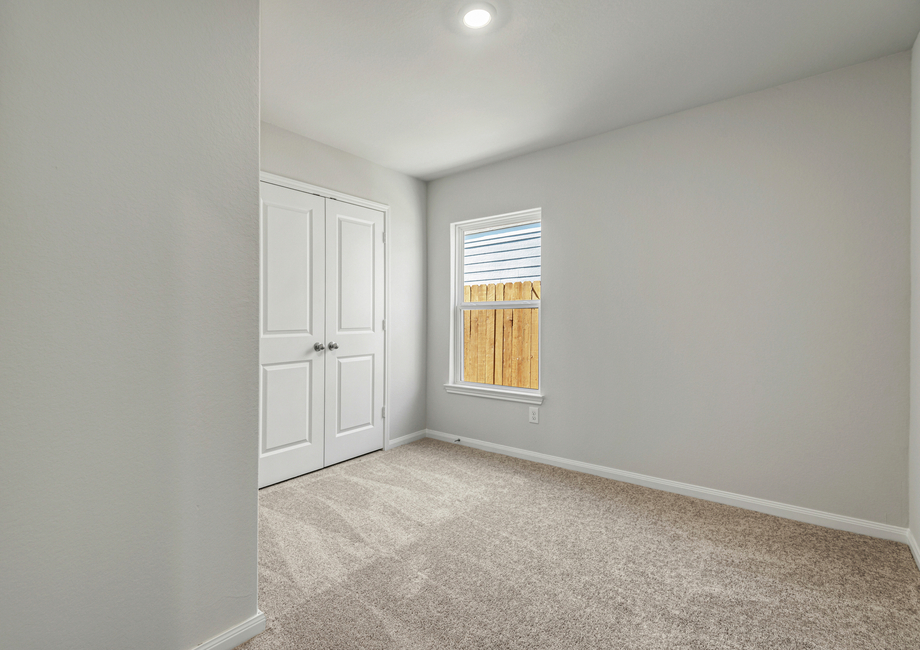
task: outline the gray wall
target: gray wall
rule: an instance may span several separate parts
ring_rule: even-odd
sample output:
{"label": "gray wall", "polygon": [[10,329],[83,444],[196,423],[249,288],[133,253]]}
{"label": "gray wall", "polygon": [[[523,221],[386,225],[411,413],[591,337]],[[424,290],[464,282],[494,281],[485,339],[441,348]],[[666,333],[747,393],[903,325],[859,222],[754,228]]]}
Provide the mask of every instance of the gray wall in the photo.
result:
{"label": "gray wall", "polygon": [[920,35],[912,51],[911,74],[912,99],[911,104],[911,315],[911,368],[910,412],[909,479],[910,527],[914,537],[920,541],[920,46]]}
{"label": "gray wall", "polygon": [[390,345],[389,406],[389,436],[394,439],[426,428],[426,184],[422,181],[269,124],[261,124],[261,166],[264,171],[390,205],[390,227],[387,235],[390,270]]}
{"label": "gray wall", "polygon": [[3,2],[0,8],[0,540],[0,646],[17,650],[61,648],[184,650],[195,646],[256,614],[257,422],[258,1],[254,0],[96,2]]}
{"label": "gray wall", "polygon": [[[432,429],[600,465],[899,526],[906,526],[909,353],[909,155],[910,53],[902,53],[433,181],[429,186],[429,271],[428,426]],[[449,222],[536,207],[543,207],[543,314],[541,362],[546,397],[538,425],[527,424],[527,406],[447,393],[442,388],[448,377]]]}

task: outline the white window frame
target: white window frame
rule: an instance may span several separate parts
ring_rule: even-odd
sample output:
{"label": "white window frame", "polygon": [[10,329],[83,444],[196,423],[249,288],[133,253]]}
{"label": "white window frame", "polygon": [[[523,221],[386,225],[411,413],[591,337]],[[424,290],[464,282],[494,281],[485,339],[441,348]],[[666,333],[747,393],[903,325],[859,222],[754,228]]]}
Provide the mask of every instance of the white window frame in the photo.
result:
{"label": "white window frame", "polygon": [[[530,389],[483,384],[463,381],[463,350],[464,338],[460,334],[463,330],[463,311],[467,309],[507,309],[512,301],[476,302],[463,302],[464,272],[463,266],[465,235],[484,230],[541,222],[542,212],[541,207],[517,212],[451,223],[451,272],[449,380],[443,387],[449,393],[531,404],[543,404],[543,363],[539,363],[538,389]],[[542,355],[542,338],[543,334],[542,317],[542,300],[513,300],[514,309],[538,308],[538,345]]]}

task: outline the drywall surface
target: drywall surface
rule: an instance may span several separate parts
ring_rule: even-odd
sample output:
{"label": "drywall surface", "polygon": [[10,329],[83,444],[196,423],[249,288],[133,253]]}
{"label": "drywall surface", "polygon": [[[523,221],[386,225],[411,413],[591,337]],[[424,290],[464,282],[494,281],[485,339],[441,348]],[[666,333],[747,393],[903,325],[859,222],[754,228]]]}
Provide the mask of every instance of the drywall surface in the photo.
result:
{"label": "drywall surface", "polygon": [[920,539],[920,47],[920,35],[912,50],[911,71],[911,224],[911,295],[910,416],[909,468],[909,525],[915,538]]}
{"label": "drywall surface", "polygon": [[[906,526],[909,356],[909,156],[910,54],[901,53],[433,181],[429,185],[429,319],[428,428],[632,472],[899,526]],[[537,426],[527,423],[527,405],[448,394],[449,230],[450,222],[542,206],[543,300],[541,366],[545,396]]]}
{"label": "drywall surface", "polygon": [[1,4],[0,11],[0,465],[0,647],[13,649],[188,650],[250,618],[257,612],[257,500],[258,4],[256,0]]}
{"label": "drywall surface", "polygon": [[389,308],[390,320],[387,325],[389,333],[389,437],[393,439],[425,429],[426,425],[426,221],[426,183],[264,122],[261,126],[261,165],[263,171],[390,205],[390,223],[387,237],[390,275]]}

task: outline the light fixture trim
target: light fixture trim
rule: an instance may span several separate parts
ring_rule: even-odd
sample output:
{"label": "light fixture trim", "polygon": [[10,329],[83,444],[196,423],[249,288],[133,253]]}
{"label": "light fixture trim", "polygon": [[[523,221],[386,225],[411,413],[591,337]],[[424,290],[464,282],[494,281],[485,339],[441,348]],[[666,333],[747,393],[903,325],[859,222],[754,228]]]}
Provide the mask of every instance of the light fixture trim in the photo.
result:
{"label": "light fixture trim", "polygon": [[460,12],[462,24],[469,29],[478,30],[486,27],[494,20],[495,14],[495,9],[492,5],[482,2],[477,2],[465,6]]}

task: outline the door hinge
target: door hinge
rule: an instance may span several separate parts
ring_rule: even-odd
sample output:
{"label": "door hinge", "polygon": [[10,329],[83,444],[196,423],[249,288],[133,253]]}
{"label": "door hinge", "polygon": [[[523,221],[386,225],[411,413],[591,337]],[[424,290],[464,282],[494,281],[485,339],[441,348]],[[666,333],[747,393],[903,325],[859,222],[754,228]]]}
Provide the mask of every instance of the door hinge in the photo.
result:
{"label": "door hinge", "polygon": [[385,406],[381,408],[381,418],[386,418],[386,408]]}
{"label": "door hinge", "polygon": [[386,233],[384,230],[382,233],[382,237],[383,243],[386,243]]}
{"label": "door hinge", "polygon": [[384,318],[382,321],[382,330],[386,331],[386,322]]}

